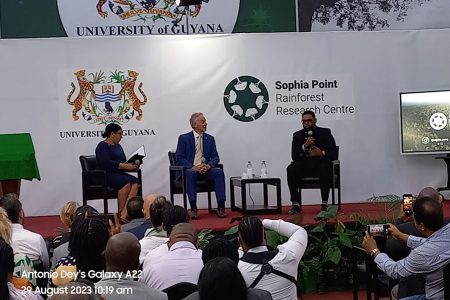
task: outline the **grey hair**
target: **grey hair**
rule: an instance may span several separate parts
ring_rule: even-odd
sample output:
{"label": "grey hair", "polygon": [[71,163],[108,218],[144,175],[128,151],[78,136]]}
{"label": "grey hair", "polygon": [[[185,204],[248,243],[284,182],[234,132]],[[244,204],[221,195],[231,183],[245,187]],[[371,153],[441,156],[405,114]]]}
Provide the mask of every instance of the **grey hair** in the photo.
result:
{"label": "grey hair", "polygon": [[195,124],[195,123],[200,116],[204,114],[200,112],[195,112],[197,113],[193,113],[190,118],[190,124],[193,129]]}

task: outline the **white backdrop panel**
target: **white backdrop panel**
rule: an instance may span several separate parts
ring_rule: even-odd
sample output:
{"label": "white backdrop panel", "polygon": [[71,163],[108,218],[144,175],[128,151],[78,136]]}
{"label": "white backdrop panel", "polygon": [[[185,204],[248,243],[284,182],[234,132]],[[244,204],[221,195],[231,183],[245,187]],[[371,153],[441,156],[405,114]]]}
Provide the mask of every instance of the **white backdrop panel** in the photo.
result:
{"label": "white backdrop panel", "polygon": [[[431,30],[427,31],[353,32],[220,35],[216,36],[163,36],[77,39],[0,40],[0,88],[2,92],[0,116],[1,133],[30,132],[33,138],[42,181],[23,182],[21,196],[27,215],[55,215],[68,200],[81,201],[81,173],[78,156],[93,153],[100,137],[60,138],[60,132],[101,130],[105,126],[86,123],[79,111],[80,120],[73,122],[71,114],[73,106],[66,104],[71,82],[78,86],[73,72],[83,69],[88,73],[103,70],[108,77],[113,70],[135,70],[149,100],[143,108],[142,121],[134,119],[123,125],[124,129],[153,129],[154,135],[124,137],[122,144],[127,155],[144,143],[148,155],[143,166],[143,189],[145,194],[152,193],[169,194],[167,150],[175,150],[178,135],[191,130],[188,121],[191,112],[204,111],[208,122],[208,132],[215,137],[228,182],[228,177],[242,174],[247,161],[251,159],[257,174],[261,160],[267,160],[269,176],[281,177],[283,204],[289,204],[285,170],[290,161],[291,134],[300,128],[300,115],[281,115],[276,108],[307,108],[314,102],[276,102],[276,94],[323,95],[322,100],[315,103],[319,106],[318,126],[330,127],[341,150],[343,203],[359,202],[375,194],[418,192],[422,186],[445,186],[446,174],[443,162],[435,160],[432,156],[401,156],[399,142],[399,92],[446,89],[450,88],[450,62],[447,57],[450,50],[450,30]],[[226,86],[238,76],[254,76],[267,87],[269,98],[268,110],[254,122],[241,122],[231,117],[225,109],[223,96]],[[299,88],[289,91],[277,88],[276,82],[313,81],[336,81],[336,86],[325,88]],[[325,105],[355,107],[352,113],[325,113]],[[307,191],[304,203],[319,203],[319,191]],[[202,196],[199,203],[205,207],[206,201]]]}

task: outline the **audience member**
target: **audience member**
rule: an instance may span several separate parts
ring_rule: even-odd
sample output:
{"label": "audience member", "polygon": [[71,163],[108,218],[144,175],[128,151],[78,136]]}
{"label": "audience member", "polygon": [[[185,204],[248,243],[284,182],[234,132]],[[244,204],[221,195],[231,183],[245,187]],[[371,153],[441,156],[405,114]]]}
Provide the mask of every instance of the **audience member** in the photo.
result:
{"label": "audience member", "polygon": [[[174,206],[170,206],[164,211],[163,216],[163,221],[162,225],[163,229],[167,234],[167,237],[169,237],[174,226],[180,223],[188,223],[190,219],[189,215],[186,209],[180,206],[176,205]],[[147,256],[149,260],[159,260],[163,256],[169,251],[168,245],[166,240],[166,242],[154,249],[149,252],[144,259],[144,263]]]}
{"label": "audience member", "polygon": [[[242,274],[248,287],[256,287],[270,292],[274,300],[297,300],[297,283],[298,265],[306,249],[308,237],[306,230],[297,225],[280,220],[270,220],[266,219],[261,222],[257,217],[251,216],[246,216],[240,222],[238,229],[238,235],[241,246],[245,253],[239,262],[238,267]],[[289,238],[287,242],[278,246],[277,250],[269,251],[266,245],[264,228],[272,230],[285,237]],[[264,270],[270,269],[270,273],[264,272]]]}
{"label": "audience member", "polygon": [[155,194],[152,194],[148,195],[144,198],[143,209],[142,209],[144,217],[144,222],[142,223],[138,226],[127,231],[135,235],[139,240],[143,238],[145,236],[145,232],[151,228],[153,227],[153,225],[150,219],[150,211],[149,213],[151,202],[152,204],[155,200],[159,196]]}
{"label": "audience member", "polygon": [[77,208],[74,213],[73,218],[71,225],[70,231],[68,231],[66,235],[68,240],[62,243],[53,250],[52,265],[52,269],[59,260],[69,255],[69,243],[71,232],[75,230],[73,229],[77,226],[89,215],[97,215],[99,214],[97,210],[91,206],[87,205],[84,205]]}
{"label": "audience member", "polygon": [[[18,289],[27,287],[31,285],[36,286],[36,279],[33,275],[34,269],[33,265],[29,257],[21,253],[14,253],[14,261],[15,265],[13,273],[13,277],[11,281],[14,285]],[[10,245],[11,241],[12,231],[12,225],[5,210],[0,206],[0,239],[3,239],[6,243]]]}
{"label": "audience member", "polygon": [[94,218],[88,218],[81,221],[79,225],[75,227],[71,234],[69,242],[69,256],[61,259],[55,266],[53,270],[52,281],[53,285],[62,285],[74,280],[74,278],[70,276],[63,276],[65,271],[69,268],[73,272],[75,267],[77,272],[83,272],[86,276],[85,278],[95,283],[101,279],[88,271],[96,271],[94,272],[104,271],[103,253],[110,235],[107,225],[103,222]]}
{"label": "audience member", "polygon": [[414,223],[417,229],[425,237],[419,237],[400,232],[393,224],[390,224],[389,231],[391,236],[406,243],[413,251],[405,258],[398,261],[394,261],[386,254],[380,252],[374,239],[366,233],[364,240],[363,245],[367,252],[373,256],[375,262],[380,269],[389,276],[396,279],[403,278],[413,275],[422,274],[425,279],[425,295],[416,295],[403,299],[421,299],[432,300],[443,299],[443,268],[450,260],[450,225],[444,225],[442,205],[434,199],[427,197],[423,197],[416,200],[413,204],[413,211]]}
{"label": "audience member", "polygon": [[[139,259],[142,264],[144,259],[149,252],[163,244],[167,242],[167,232],[162,228],[163,220],[163,214],[168,208],[172,206],[171,202],[167,201],[164,196],[158,196],[150,206],[149,211],[150,219],[154,227],[147,230],[144,237],[140,241],[141,249],[140,257]],[[181,222],[186,222],[186,218],[184,217]]]}
{"label": "audience member", "polygon": [[[406,278],[399,278],[399,284],[392,289],[392,296],[393,300],[397,300],[397,299],[418,294],[424,294],[425,280],[421,274],[410,276]],[[386,240],[385,252],[389,257],[395,261],[400,260],[408,256],[411,250],[406,244],[392,237],[388,237]],[[424,237],[422,233],[418,231],[413,220],[413,217],[401,216],[395,224],[400,232],[419,237]],[[429,198],[433,199],[441,205],[444,199],[443,195],[433,188],[431,187],[425,187],[418,194],[417,198],[429,197]],[[412,211],[412,206],[410,208]]]}
{"label": "audience member", "polygon": [[197,233],[193,225],[188,223],[181,223],[174,226],[170,234],[168,245],[169,251],[159,259],[152,261],[150,254],[145,258],[143,267],[142,278],[139,280],[148,286],[159,290],[163,290],[178,283],[185,282],[196,284],[198,280],[200,272],[204,264],[201,259],[202,253],[197,247]]}
{"label": "audience member", "polygon": [[117,292],[129,289],[133,290],[132,294],[127,295],[126,298],[130,300],[134,299],[138,300],[142,299],[161,300],[167,299],[167,295],[157,290],[152,289],[140,282],[134,281],[140,273],[137,271],[139,267],[139,259],[140,247],[138,239],[132,234],[127,232],[123,232],[113,236],[109,240],[107,244],[105,253],[106,267],[106,271],[115,275],[103,279],[96,283],[96,286],[113,292],[107,294],[107,300],[119,300],[124,298],[123,294]]}
{"label": "audience member", "polygon": [[14,258],[14,253],[12,247],[6,243],[7,242],[0,238],[0,299],[5,300],[41,300],[43,299],[39,294],[28,291],[25,289],[17,289],[11,282],[15,265]]}
{"label": "audience member", "polygon": [[144,201],[142,197],[138,196],[133,196],[135,197],[130,198],[126,204],[127,216],[128,223],[121,225],[121,231],[124,232],[128,231],[142,224],[145,220],[144,216],[143,207]]}
{"label": "audience member", "polygon": [[247,289],[246,283],[235,262],[226,257],[216,257],[205,264],[200,274],[198,282],[198,290],[184,299],[187,300],[227,300],[231,299],[236,300],[271,300],[272,296],[268,291],[250,288]]}
{"label": "audience member", "polygon": [[49,268],[49,256],[45,241],[42,236],[38,234],[25,229],[22,224],[25,217],[21,202],[18,199],[16,194],[11,193],[3,196],[0,200],[0,207],[3,207],[7,213],[12,225],[11,247],[14,249],[14,253],[21,253],[27,256],[32,260],[41,260],[43,264],[43,268],[46,272]]}
{"label": "audience member", "polygon": [[61,210],[60,215],[60,219],[63,224],[68,227],[68,230],[60,235],[56,236],[53,240],[53,248],[56,248],[62,244],[68,242],[70,235],[70,229],[75,217],[76,212],[77,208],[81,205],[74,201],[70,201],[65,204]]}
{"label": "audience member", "polygon": [[99,299],[105,300],[109,299],[109,295],[107,299],[105,299],[98,294],[97,294],[95,290],[95,286],[90,282],[86,280],[81,279],[77,279],[77,280],[69,283],[61,287],[61,292],[55,294],[48,298],[48,300],[101,300]]}
{"label": "audience member", "polygon": [[217,257],[226,257],[230,259],[237,265],[239,261],[239,256],[238,247],[230,241],[226,239],[222,238],[218,238],[216,239],[210,240],[208,244],[203,248],[202,253],[202,260],[204,264]]}

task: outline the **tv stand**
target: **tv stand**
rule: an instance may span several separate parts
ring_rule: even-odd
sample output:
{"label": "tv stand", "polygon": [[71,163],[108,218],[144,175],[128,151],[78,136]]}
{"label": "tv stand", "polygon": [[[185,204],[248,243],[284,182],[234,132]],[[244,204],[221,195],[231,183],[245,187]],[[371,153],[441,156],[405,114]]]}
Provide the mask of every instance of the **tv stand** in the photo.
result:
{"label": "tv stand", "polygon": [[437,191],[441,191],[450,190],[450,154],[445,155],[447,156],[436,157],[435,159],[443,159],[447,166],[447,186],[445,187],[439,187],[438,186]]}

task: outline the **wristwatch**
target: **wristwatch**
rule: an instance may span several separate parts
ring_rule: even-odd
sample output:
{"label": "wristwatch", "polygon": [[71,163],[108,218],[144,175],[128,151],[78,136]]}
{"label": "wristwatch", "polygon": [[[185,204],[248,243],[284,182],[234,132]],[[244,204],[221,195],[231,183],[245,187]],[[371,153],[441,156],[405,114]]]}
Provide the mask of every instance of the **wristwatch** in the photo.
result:
{"label": "wristwatch", "polygon": [[377,248],[374,249],[369,252],[369,253],[372,258],[375,258],[378,253],[380,253],[380,250]]}

